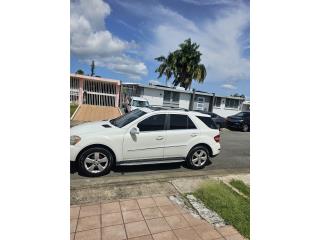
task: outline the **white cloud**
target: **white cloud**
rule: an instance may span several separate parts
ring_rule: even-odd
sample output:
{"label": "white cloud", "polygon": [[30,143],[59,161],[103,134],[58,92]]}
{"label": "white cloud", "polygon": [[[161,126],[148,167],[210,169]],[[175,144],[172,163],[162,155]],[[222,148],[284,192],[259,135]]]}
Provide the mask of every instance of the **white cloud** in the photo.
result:
{"label": "white cloud", "polygon": [[[200,50],[203,54],[202,61],[205,65],[207,70],[207,76],[205,82],[230,82],[249,79],[249,59],[243,56],[243,52],[245,47],[241,38],[244,31],[249,25],[249,7],[245,4],[239,2],[239,6],[226,8],[218,12],[214,12],[214,18],[207,19],[196,23],[177,13],[161,6],[154,6],[150,9],[140,9],[145,15],[151,12],[153,15],[151,21],[156,18],[154,28],[152,29],[153,35],[153,39],[152,43],[146,45],[146,58],[152,59],[161,55],[166,55],[171,51],[177,49],[179,44],[189,37],[200,45]],[[160,11],[153,11],[153,9],[160,9]]]}
{"label": "white cloud", "polygon": [[224,84],[220,86],[222,87],[222,88],[234,90],[238,88],[231,84]]}
{"label": "white cloud", "polygon": [[77,56],[81,60],[88,62],[95,60],[97,66],[105,67],[119,73],[124,74],[130,78],[135,79],[139,79],[148,73],[147,68],[144,63],[131,57],[126,54],[136,47],[136,43],[125,41],[114,36],[105,28],[105,18],[110,15],[111,11],[110,6],[105,2],[101,0],[77,0],[71,2],[71,52]]}

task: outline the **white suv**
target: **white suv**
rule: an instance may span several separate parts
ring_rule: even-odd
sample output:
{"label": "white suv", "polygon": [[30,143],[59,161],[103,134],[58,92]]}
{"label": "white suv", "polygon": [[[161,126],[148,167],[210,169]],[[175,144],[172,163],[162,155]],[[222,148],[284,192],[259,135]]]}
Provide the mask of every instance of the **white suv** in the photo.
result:
{"label": "white suv", "polygon": [[143,108],[148,107],[150,106],[148,100],[140,97],[131,97],[130,107],[132,111],[139,108]]}
{"label": "white suv", "polygon": [[132,165],[166,163],[186,161],[187,165],[191,168],[196,169],[202,169],[206,164],[209,157],[214,156],[220,153],[220,137],[219,132],[209,115],[191,111],[165,109],[161,108],[145,108],[136,110],[109,121],[104,121],[82,124],[71,128],[70,145],[70,153],[71,161],[76,161],[78,166],[78,171],[87,176],[99,176],[107,174],[114,165]]}

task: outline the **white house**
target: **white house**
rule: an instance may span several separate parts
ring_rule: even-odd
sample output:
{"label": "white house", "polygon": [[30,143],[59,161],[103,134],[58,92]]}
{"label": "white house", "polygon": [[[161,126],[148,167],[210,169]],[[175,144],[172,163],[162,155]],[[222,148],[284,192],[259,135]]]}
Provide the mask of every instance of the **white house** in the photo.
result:
{"label": "white house", "polygon": [[177,107],[192,110],[201,110],[206,111],[213,112],[223,117],[233,115],[243,110],[249,111],[250,102],[246,102],[244,98],[238,97],[215,96],[215,94],[196,90],[192,91],[184,90],[184,88],[178,87],[172,87],[160,85],[148,84],[150,85],[145,85],[137,83],[124,83],[121,85],[122,91],[121,97],[123,100],[125,96],[136,96],[145,98],[149,101],[150,105],[159,106]]}
{"label": "white house", "polygon": [[212,111],[213,112],[223,117],[227,117],[235,114],[242,111],[250,111],[250,102],[241,97],[223,96],[215,96],[215,98]]}

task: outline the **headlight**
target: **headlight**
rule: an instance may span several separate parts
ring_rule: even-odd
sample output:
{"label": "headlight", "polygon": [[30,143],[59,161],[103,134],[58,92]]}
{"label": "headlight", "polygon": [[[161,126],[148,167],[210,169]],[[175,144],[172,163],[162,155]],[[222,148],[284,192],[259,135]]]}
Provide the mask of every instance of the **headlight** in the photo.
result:
{"label": "headlight", "polygon": [[78,136],[74,135],[70,137],[70,145],[74,145],[78,143],[79,141],[80,143],[81,138]]}

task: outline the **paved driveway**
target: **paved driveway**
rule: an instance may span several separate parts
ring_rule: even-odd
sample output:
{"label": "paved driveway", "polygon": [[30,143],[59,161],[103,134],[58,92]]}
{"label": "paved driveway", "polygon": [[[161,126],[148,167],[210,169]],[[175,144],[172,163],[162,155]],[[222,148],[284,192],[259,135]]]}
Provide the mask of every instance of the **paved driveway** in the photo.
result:
{"label": "paved driveway", "polygon": [[[164,164],[153,165],[135,166],[126,166],[118,167],[107,175],[99,178],[108,178],[118,176],[126,176],[165,173],[169,172],[173,174],[175,172],[196,172],[217,169],[231,169],[237,171],[237,169],[241,170],[250,168],[250,133],[246,133],[234,131],[225,130],[221,132],[221,141],[222,149],[220,155],[212,159],[212,162],[202,170],[197,171],[189,169],[185,167],[184,163]],[[78,174],[72,167],[71,170],[71,179],[87,178],[86,177],[80,176]]]}

